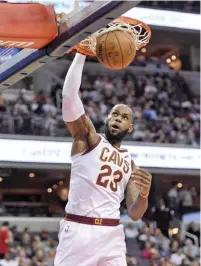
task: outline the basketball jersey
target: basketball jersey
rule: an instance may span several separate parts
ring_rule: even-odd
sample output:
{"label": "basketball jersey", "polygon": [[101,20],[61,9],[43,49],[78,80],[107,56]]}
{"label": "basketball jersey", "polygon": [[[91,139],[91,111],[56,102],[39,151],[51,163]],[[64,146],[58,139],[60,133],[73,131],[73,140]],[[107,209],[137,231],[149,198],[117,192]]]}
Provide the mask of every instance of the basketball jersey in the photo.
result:
{"label": "basketball jersey", "polygon": [[105,137],[99,135],[99,138],[95,145],[88,151],[72,156],[72,164],[69,197],[65,212],[84,216],[102,218],[108,218],[119,219],[120,213],[120,204],[124,197],[125,190],[132,171],[132,164],[131,157],[127,150],[123,149],[118,149],[109,143]]}

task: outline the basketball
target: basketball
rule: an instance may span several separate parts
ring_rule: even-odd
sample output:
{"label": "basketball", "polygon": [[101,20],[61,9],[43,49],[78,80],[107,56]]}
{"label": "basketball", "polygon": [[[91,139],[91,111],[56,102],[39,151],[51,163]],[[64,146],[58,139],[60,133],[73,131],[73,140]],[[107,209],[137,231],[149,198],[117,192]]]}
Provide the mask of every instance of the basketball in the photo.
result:
{"label": "basketball", "polygon": [[104,34],[97,38],[96,53],[98,59],[106,68],[115,69],[121,69],[127,67],[133,60],[136,54],[136,46],[135,41],[129,33],[123,31],[117,30],[109,32],[108,32]]}

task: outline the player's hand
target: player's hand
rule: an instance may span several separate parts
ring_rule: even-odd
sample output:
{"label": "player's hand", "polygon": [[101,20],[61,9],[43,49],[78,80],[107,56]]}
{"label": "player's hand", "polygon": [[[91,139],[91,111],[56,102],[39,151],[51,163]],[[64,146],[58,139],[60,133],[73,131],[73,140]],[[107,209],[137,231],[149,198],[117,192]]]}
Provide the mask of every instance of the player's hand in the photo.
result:
{"label": "player's hand", "polygon": [[138,188],[139,186],[141,196],[146,197],[148,197],[150,191],[152,179],[152,175],[149,172],[142,168],[135,168],[131,175],[131,180],[135,183]]}

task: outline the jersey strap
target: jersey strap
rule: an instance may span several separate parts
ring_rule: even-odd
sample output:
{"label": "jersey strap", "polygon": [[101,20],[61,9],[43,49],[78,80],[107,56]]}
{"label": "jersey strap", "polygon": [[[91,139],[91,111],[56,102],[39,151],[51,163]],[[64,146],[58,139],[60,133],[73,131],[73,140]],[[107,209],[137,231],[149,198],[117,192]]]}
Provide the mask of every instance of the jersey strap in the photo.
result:
{"label": "jersey strap", "polygon": [[98,138],[95,144],[94,142],[94,145],[93,145],[82,154],[83,155],[84,155],[90,152],[96,148],[99,144],[101,141],[101,137],[102,136],[98,135]]}

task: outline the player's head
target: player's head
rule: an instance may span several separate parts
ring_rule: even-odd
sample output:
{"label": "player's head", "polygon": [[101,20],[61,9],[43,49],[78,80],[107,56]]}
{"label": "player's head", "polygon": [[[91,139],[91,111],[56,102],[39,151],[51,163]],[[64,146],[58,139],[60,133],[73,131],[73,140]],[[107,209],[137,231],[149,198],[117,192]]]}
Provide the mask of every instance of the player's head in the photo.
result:
{"label": "player's head", "polygon": [[121,142],[125,136],[133,130],[133,117],[131,108],[129,106],[122,104],[118,104],[113,107],[108,116],[105,122],[105,134],[107,138],[110,142]]}

